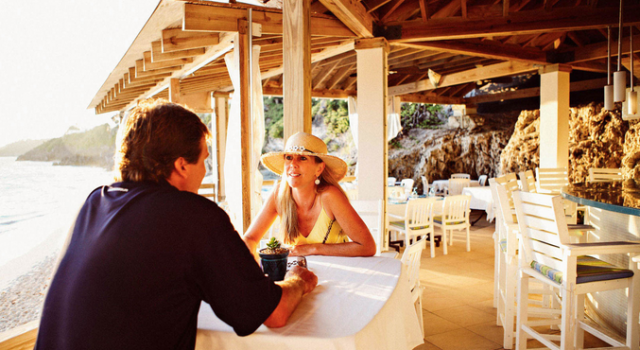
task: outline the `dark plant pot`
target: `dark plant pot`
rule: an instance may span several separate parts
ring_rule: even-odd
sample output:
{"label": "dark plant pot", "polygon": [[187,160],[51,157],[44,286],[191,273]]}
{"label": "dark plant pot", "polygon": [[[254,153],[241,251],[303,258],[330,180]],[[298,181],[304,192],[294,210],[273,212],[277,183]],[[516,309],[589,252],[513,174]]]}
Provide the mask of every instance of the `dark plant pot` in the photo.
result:
{"label": "dark plant pot", "polygon": [[283,281],[287,271],[287,258],[289,254],[289,250],[279,254],[266,254],[262,252],[268,248],[259,250],[259,255],[261,259],[263,270],[270,278],[273,281]]}

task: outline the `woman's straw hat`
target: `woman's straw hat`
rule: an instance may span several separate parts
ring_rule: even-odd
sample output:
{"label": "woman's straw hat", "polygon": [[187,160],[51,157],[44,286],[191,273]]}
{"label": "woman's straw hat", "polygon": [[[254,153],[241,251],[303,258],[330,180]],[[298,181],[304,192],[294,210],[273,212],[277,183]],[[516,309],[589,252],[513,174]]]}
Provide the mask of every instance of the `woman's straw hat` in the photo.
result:
{"label": "woman's straw hat", "polygon": [[325,143],[317,137],[307,133],[299,132],[288,138],[283,152],[273,152],[267,153],[261,156],[262,164],[270,170],[279,175],[282,175],[284,166],[284,154],[308,155],[318,157],[322,160],[329,169],[336,181],[341,180],[345,175],[347,171],[347,164],[342,159],[327,154],[327,147]]}

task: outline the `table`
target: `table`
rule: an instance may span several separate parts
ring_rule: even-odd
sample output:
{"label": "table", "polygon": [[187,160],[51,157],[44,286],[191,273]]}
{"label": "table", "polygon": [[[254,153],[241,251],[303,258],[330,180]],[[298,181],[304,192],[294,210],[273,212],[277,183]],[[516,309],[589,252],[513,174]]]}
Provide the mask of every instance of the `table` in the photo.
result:
{"label": "table", "polygon": [[[589,242],[633,241],[640,241],[640,184],[632,179],[628,179],[624,181],[598,182],[594,183],[579,183],[571,184],[562,188],[561,193],[562,197],[588,207],[585,221],[596,228],[588,236]],[[626,331],[626,324],[627,298],[624,290],[618,290],[605,293],[597,293],[587,300],[587,314],[596,315],[605,323],[622,334]],[[629,257],[623,254],[606,254],[598,257],[602,260],[620,266],[629,266]]]}
{"label": "table", "polygon": [[198,317],[198,327],[196,343],[196,350],[214,349],[411,349],[423,343],[422,336],[415,309],[412,302],[406,269],[399,260],[381,257],[354,258],[342,257],[308,256],[307,260],[310,268],[318,277],[318,284],[314,291],[304,297],[285,327],[270,329],[263,325],[254,333],[246,337],[238,337],[229,326],[218,319],[206,303],[202,304]]}
{"label": "table", "polygon": [[462,190],[462,195],[471,195],[470,208],[476,210],[482,210],[486,212],[487,216],[487,221],[491,222],[494,218],[493,205],[493,200],[491,191],[490,187],[485,186],[483,187],[467,187]]}
{"label": "table", "polygon": [[[446,180],[437,180],[433,181],[430,185],[431,187],[435,187],[437,192],[440,193],[444,192],[448,187],[449,179],[444,179]],[[479,185],[478,180],[470,180],[470,187],[479,187]]]}

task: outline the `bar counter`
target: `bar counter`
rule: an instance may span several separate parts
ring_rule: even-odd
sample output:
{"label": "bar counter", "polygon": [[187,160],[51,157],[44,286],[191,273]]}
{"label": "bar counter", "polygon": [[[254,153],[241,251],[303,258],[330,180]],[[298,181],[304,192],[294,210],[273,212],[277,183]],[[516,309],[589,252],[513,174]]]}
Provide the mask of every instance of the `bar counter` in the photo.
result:
{"label": "bar counter", "polygon": [[[566,186],[562,189],[562,197],[588,207],[585,216],[585,222],[595,227],[595,231],[589,231],[588,242],[633,241],[640,241],[640,182],[633,180],[589,183],[577,183]],[[626,323],[627,298],[624,291],[609,291],[590,296],[587,303],[587,314],[597,322],[615,328],[620,334],[624,334],[626,330]],[[603,260],[621,267],[629,267],[630,257],[620,254],[598,256]]]}

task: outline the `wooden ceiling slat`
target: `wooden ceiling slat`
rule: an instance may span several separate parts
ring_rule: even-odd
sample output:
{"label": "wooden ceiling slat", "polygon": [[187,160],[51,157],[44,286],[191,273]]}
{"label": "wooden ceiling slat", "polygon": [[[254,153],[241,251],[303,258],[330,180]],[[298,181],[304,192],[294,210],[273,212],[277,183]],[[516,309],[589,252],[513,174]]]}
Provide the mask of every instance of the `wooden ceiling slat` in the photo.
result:
{"label": "wooden ceiling slat", "polygon": [[368,38],[373,37],[373,24],[375,19],[372,16],[359,1],[341,0],[318,0],[354,33],[356,33],[359,37]]}
{"label": "wooden ceiling slat", "polygon": [[151,51],[147,51],[143,53],[144,61],[143,70],[145,71],[156,70],[170,67],[181,66],[193,62],[193,58],[189,57],[190,58],[185,58],[169,60],[156,62],[153,62],[151,58]]}
{"label": "wooden ceiling slat", "polygon": [[488,42],[482,42],[478,40],[458,40],[454,41],[444,41],[407,44],[407,46],[417,48],[423,48],[434,49],[459,54],[500,59],[504,59],[517,60],[540,63],[547,63],[546,53],[542,51],[534,49],[527,49],[512,45],[507,45]]}
{"label": "wooden ceiling slat", "polygon": [[204,47],[193,49],[189,49],[185,50],[175,51],[164,53],[162,51],[162,45],[161,41],[155,41],[151,43],[152,50],[151,51],[151,56],[152,62],[164,61],[169,60],[185,58],[190,58],[201,55],[205,54],[206,50]]}
{"label": "wooden ceiling slat", "polygon": [[168,53],[168,52],[192,49],[215,45],[219,43],[219,34],[217,33],[206,32],[184,31],[179,28],[177,29],[164,29],[161,34],[162,35],[161,44],[163,53]]}

